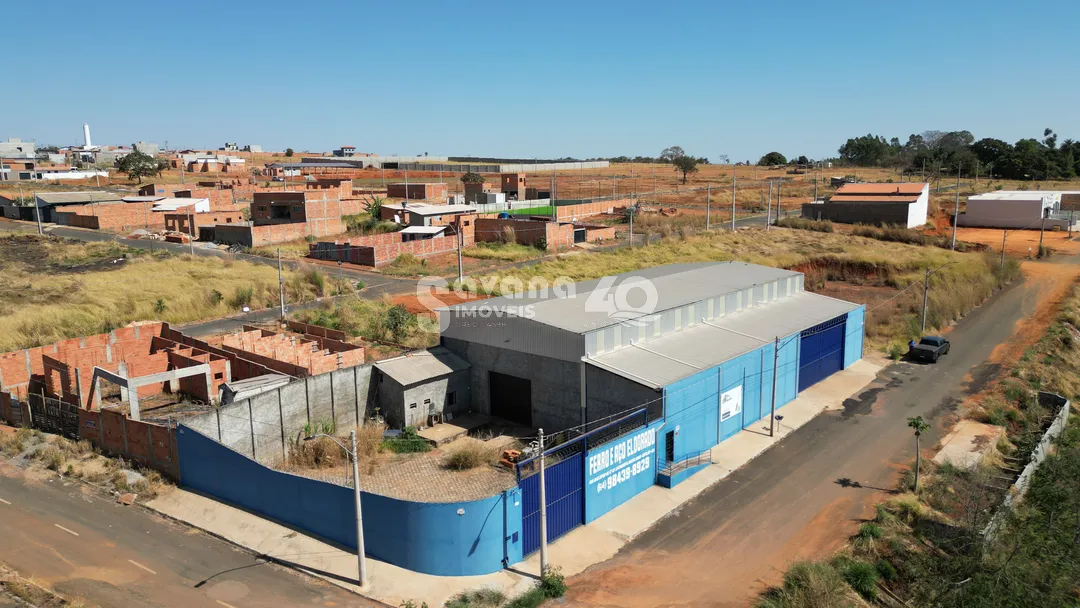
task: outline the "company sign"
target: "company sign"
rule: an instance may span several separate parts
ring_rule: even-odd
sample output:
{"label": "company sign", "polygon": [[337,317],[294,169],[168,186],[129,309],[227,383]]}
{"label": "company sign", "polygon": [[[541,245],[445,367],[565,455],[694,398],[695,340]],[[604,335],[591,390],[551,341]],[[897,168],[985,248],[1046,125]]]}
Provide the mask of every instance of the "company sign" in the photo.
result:
{"label": "company sign", "polygon": [[589,450],[586,460],[586,522],[594,519],[655,483],[656,439],[658,425],[654,425]]}

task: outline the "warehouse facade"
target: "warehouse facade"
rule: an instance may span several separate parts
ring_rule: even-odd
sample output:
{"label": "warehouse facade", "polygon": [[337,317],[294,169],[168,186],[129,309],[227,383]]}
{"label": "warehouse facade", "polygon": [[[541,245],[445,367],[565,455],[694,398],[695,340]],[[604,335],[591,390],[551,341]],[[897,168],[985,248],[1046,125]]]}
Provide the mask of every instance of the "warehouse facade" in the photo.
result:
{"label": "warehouse facade", "polygon": [[[769,416],[775,387],[777,409],[795,398],[799,392],[862,358],[864,306],[806,292],[802,273],[736,262],[667,265],[572,285],[562,294],[551,293],[483,300],[440,309],[441,344],[470,364],[472,410],[551,432],[611,420],[635,408],[644,408],[657,437],[657,470],[699,455],[738,432]],[[632,292],[655,295],[648,310],[617,306],[634,300]]]}

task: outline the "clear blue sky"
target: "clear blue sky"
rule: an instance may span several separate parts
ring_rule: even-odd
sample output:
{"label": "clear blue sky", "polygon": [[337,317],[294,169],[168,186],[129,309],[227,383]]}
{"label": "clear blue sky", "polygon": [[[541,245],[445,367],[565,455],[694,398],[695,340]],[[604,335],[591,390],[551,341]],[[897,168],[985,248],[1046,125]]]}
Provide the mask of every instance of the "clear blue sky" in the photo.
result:
{"label": "clear blue sky", "polygon": [[0,138],[19,137],[57,145],[81,143],[81,124],[90,123],[95,144],[127,144],[140,139],[178,147],[218,147],[226,141],[261,144],[265,149],[329,150],[345,143],[376,153],[531,157],[657,155],[666,146],[679,145],[693,155],[754,160],[773,148],[787,155],[832,156],[847,137],[871,133],[905,138],[914,131],[964,129],[1013,142],[1052,126],[1062,138],[1080,139],[1080,38],[1074,35],[1080,18],[1080,1],[816,2],[369,2],[365,1],[163,2],[109,2],[11,3],[3,9],[8,66],[0,92]]}

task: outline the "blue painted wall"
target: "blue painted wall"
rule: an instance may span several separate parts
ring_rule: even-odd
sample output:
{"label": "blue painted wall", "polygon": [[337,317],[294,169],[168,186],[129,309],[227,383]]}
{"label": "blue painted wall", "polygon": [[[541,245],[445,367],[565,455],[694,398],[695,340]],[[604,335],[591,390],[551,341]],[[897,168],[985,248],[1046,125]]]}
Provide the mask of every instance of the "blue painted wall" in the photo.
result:
{"label": "blue painted wall", "polygon": [[[476,501],[452,503],[420,503],[395,499],[362,492],[361,498],[364,520],[365,548],[369,556],[409,570],[437,575],[475,575],[495,572],[522,559],[520,537],[522,518],[520,492],[516,487],[496,496]],[[181,484],[311,534],[353,549],[356,545],[353,493],[351,489],[270,469],[192,430],[181,425],[177,438]]]}
{"label": "blue painted wall", "polygon": [[849,312],[847,316],[843,366],[845,369],[861,358],[863,353],[865,313],[865,305],[855,310]]}
{"label": "blue painted wall", "polygon": [[663,421],[659,421],[618,439],[592,448],[587,452],[585,460],[585,524],[592,521],[656,483],[657,471],[657,454],[662,448],[658,431],[663,425]]}
{"label": "blue painted wall", "polygon": [[[667,465],[664,441],[666,432],[678,429],[675,439],[675,460],[677,461],[712,447],[763,419],[768,422],[772,397],[774,343],[768,343],[757,349],[669,385],[664,389],[665,421],[658,434],[658,470]],[[780,408],[797,397],[799,357],[799,334],[781,338],[778,360],[777,393],[776,408]],[[720,423],[720,395],[740,388],[741,392],[742,406],[739,412]]]}

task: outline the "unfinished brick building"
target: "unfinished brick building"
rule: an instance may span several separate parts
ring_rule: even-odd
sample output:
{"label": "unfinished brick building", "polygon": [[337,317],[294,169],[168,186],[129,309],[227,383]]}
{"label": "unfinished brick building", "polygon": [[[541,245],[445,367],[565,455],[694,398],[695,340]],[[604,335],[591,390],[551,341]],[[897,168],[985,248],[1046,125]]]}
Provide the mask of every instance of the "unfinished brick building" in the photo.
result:
{"label": "unfinished brick building", "polygon": [[421,200],[436,200],[443,201],[447,196],[447,185],[443,183],[393,183],[387,185],[387,196],[394,198],[403,198]]}
{"label": "unfinished brick building", "polygon": [[214,240],[226,244],[254,247],[308,238],[331,236],[344,232],[345,227],[342,221],[341,203],[335,195],[317,190],[299,192],[271,192],[255,193],[251,209],[251,221],[238,224],[216,224],[214,231]]}
{"label": "unfinished brick building", "polygon": [[364,348],[329,337],[329,331],[300,324],[295,327],[303,332],[314,331],[323,335],[285,334],[249,327],[238,333],[206,341],[183,334],[164,323],[143,323],[96,335],[60,341],[51,345],[0,354],[0,418],[15,426],[27,425],[75,438],[87,439],[108,451],[175,474],[175,453],[172,440],[173,422],[183,416],[205,412],[217,402],[227,382],[272,376],[286,381],[356,366],[364,362]]}
{"label": "unfinished brick building", "polygon": [[379,267],[393,262],[406,253],[421,258],[457,251],[459,246],[466,247],[474,245],[477,216],[472,214],[454,216],[446,226],[430,227],[419,227],[423,232],[409,233],[410,228],[397,232],[315,243],[309,246],[309,257],[320,260],[345,262],[364,266]]}
{"label": "unfinished brick building", "polygon": [[577,243],[611,240],[615,239],[615,227],[574,222],[559,222],[542,219],[513,218],[509,219],[487,218],[478,218],[476,222],[476,241],[481,242],[504,242],[511,234],[516,243],[535,247],[542,238],[547,250],[553,250],[570,247]]}

